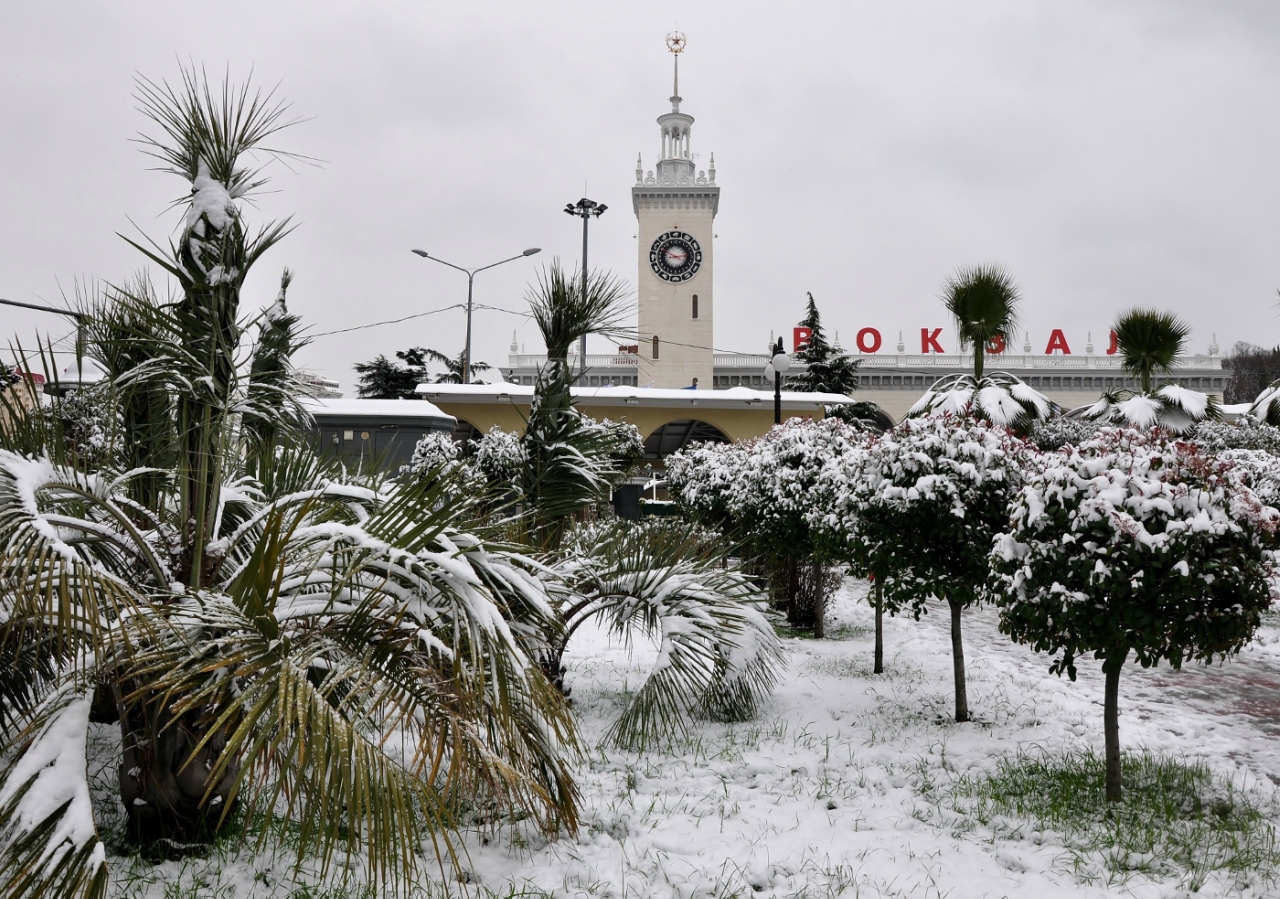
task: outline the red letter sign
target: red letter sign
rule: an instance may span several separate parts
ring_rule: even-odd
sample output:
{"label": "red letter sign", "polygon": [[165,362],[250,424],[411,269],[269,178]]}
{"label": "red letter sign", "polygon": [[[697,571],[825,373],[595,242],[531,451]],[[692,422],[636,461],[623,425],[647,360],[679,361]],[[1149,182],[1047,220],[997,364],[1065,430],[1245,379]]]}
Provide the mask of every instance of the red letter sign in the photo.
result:
{"label": "red letter sign", "polygon": [[1065,337],[1061,329],[1054,329],[1051,333],[1050,339],[1045,351],[1045,355],[1050,355],[1056,350],[1061,350],[1064,355],[1070,355],[1071,353]]}
{"label": "red letter sign", "polygon": [[1118,350],[1118,345],[1116,332],[1113,329],[1110,333],[1110,345],[1106,352],[1107,355],[1114,355]]}
{"label": "red letter sign", "polygon": [[1004,335],[998,334],[986,344],[986,352],[990,354],[1000,354],[1004,352],[1006,348]]}
{"label": "red letter sign", "polygon": [[856,343],[860,352],[868,354],[872,354],[876,353],[882,344],[881,336],[878,330],[873,328],[867,327],[858,331],[856,339]]}
{"label": "red letter sign", "polygon": [[932,332],[927,328],[921,328],[921,353],[926,354],[932,352],[943,353],[943,349],[937,340],[943,328],[935,328]]}
{"label": "red letter sign", "polygon": [[798,352],[806,348],[812,336],[812,329],[807,327],[795,327],[793,330],[793,352]]}

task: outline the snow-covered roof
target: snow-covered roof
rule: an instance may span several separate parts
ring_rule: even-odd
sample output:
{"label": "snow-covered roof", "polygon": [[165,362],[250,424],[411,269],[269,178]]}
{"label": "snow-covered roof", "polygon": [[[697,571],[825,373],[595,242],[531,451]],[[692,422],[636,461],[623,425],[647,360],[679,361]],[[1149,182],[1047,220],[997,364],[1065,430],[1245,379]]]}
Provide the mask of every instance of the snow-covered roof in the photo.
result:
{"label": "snow-covered roof", "polygon": [[454,421],[454,417],[444,412],[433,403],[421,400],[339,398],[305,398],[301,403],[315,416],[371,417],[403,419],[432,419]]}
{"label": "snow-covered roof", "polygon": [[[588,406],[614,405],[671,406],[687,404],[719,408],[739,408],[744,406],[771,405],[774,398],[773,392],[740,387],[721,390],[654,388],[630,386],[601,386],[597,387],[573,387],[571,391],[573,398]],[[535,388],[529,385],[503,384],[419,384],[416,393],[434,401],[463,402],[512,402],[523,405],[531,400]],[[783,408],[802,409],[853,402],[850,397],[838,394],[783,391],[781,395]]]}

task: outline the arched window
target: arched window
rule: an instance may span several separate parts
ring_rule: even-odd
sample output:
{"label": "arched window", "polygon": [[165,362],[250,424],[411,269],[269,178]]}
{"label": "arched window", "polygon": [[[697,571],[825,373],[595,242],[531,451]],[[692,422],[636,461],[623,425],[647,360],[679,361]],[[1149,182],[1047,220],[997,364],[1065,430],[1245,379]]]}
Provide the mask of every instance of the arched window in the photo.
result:
{"label": "arched window", "polygon": [[698,297],[695,293],[692,297],[692,318],[696,320],[699,316],[698,301]]}
{"label": "arched window", "polygon": [[658,335],[654,335],[652,339],[652,359],[657,360],[659,357],[659,349],[660,343]]}

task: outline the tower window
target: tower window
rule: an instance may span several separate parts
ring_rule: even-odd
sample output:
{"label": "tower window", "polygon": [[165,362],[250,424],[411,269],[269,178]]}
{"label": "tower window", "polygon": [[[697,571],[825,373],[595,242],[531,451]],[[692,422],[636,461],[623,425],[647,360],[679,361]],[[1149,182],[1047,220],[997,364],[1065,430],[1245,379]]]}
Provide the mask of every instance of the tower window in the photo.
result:
{"label": "tower window", "polygon": [[692,319],[698,319],[699,315],[698,304],[698,297],[695,293],[692,297]]}
{"label": "tower window", "polygon": [[658,335],[654,335],[652,339],[652,359],[657,360],[659,357],[659,349],[660,343]]}

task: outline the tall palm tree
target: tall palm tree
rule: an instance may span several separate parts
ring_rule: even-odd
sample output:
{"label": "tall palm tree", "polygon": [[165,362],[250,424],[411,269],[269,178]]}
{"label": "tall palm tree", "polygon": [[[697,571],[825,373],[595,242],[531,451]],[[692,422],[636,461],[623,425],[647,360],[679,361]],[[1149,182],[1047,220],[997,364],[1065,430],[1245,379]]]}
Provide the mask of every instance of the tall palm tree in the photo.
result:
{"label": "tall palm tree", "polygon": [[971,416],[995,425],[1025,431],[1032,423],[1055,414],[1057,407],[1047,397],[1007,372],[985,373],[985,358],[992,342],[1005,340],[1017,328],[1020,293],[1010,274],[1000,266],[991,264],[961,269],[944,284],[942,302],[955,319],[960,347],[973,347],[973,375],[950,375],[936,381],[908,411],[908,417],[943,415]]}
{"label": "tall palm tree", "polygon": [[1121,389],[1105,393],[1097,402],[1083,411],[1082,417],[1124,426],[1143,428],[1160,427],[1174,433],[1186,433],[1200,420],[1221,418],[1221,407],[1216,397],[1173,384],[1154,388],[1153,376],[1170,372],[1183,352],[1190,330],[1189,325],[1172,313],[1146,309],[1130,309],[1118,316],[1113,328],[1124,369],[1139,379],[1140,391]]}
{"label": "tall palm tree", "polygon": [[981,264],[961,269],[945,283],[942,298],[944,306],[954,318],[961,347],[973,347],[974,380],[983,379],[985,357],[991,343],[997,339],[1006,340],[1010,333],[1016,331],[1018,324],[1017,308],[1021,298],[1020,292],[1011,275],[999,265]]}

